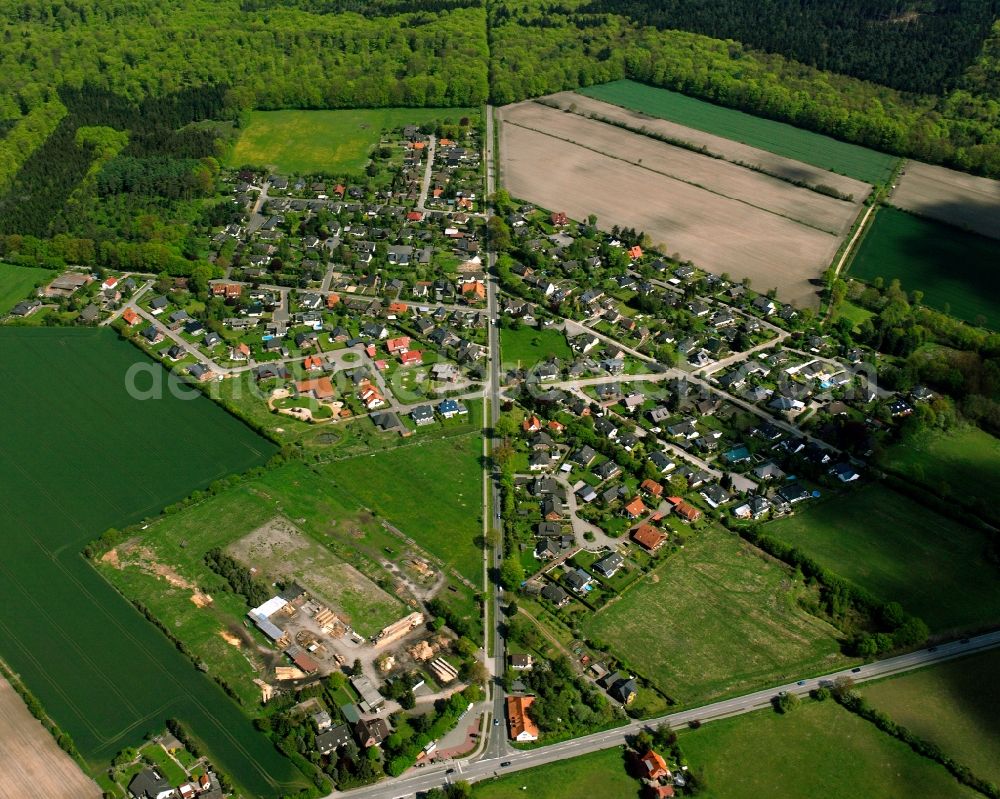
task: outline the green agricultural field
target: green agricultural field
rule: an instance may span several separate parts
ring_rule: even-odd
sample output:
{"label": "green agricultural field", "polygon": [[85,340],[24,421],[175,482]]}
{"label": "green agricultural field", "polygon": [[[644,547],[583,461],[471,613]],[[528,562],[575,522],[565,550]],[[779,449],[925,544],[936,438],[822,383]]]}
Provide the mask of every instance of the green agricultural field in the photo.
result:
{"label": "green agricultural field", "polygon": [[866,684],[858,690],[872,705],[915,734],[940,746],[946,753],[984,779],[1000,784],[1000,688],[995,677],[1000,671],[1000,651],[995,650],[874,683]]}
{"label": "green agricultural field", "polygon": [[923,303],[970,322],[1000,329],[1000,272],[995,268],[1000,261],[1000,242],[938,222],[921,218],[894,208],[883,208],[878,210],[850,265],[848,276],[869,282],[881,277],[887,282],[897,278],[906,291],[924,291]]}
{"label": "green agricultural field", "polygon": [[4,263],[0,263],[0,316],[7,314],[16,304],[27,298],[32,289],[39,280],[55,278],[56,273],[51,270],[39,268],[18,266]]}
{"label": "green agricultural field", "polygon": [[692,771],[706,786],[700,795],[714,799],[757,799],[768,796],[802,799],[842,795],[850,784],[847,794],[872,799],[895,799],[918,795],[972,799],[980,794],[960,785],[943,767],[913,752],[910,748],[830,700],[822,703],[803,699],[803,704],[785,717],[768,710],[708,723],[698,730],[681,732],[680,744]]}
{"label": "green agricultural field", "polygon": [[959,496],[978,503],[984,514],[1000,519],[1000,512],[996,507],[995,498],[1000,495],[1000,440],[972,425],[947,432],[927,431],[891,448],[886,455],[885,465],[920,483],[928,486],[946,496]]}
{"label": "green agricultural field", "polygon": [[874,484],[801,509],[792,516],[767,524],[766,533],[794,545],[831,570],[847,578],[886,601],[896,600],[938,632],[979,626],[1000,621],[1000,593],[997,589],[998,570],[983,560],[985,538],[956,519],[946,518],[881,485]]}
{"label": "green agricultural field", "polygon": [[136,400],[126,391],[126,372],[137,364],[152,378],[166,373],[109,330],[1,328],[0,361],[6,388],[0,439],[0,535],[5,550],[0,569],[0,652],[97,771],[123,747],[138,745],[146,732],[162,728],[167,717],[175,717],[188,727],[219,766],[253,795],[267,797],[297,791],[303,776],[251,724],[235,704],[120,596],[79,554],[83,547],[105,529],[137,522],[220,477],[264,463],[276,449],[203,397],[179,400],[166,391],[162,399]]}
{"label": "green agricultural field", "polygon": [[519,799],[524,796],[533,799],[576,799],[581,796],[590,796],[602,799],[637,799],[640,793],[641,784],[626,773],[626,766],[621,748],[609,749],[552,763],[487,781],[477,783],[473,786],[472,799]]}
{"label": "green agricultural field", "polygon": [[271,111],[253,111],[228,160],[230,166],[236,167],[244,165],[266,166],[284,174],[359,174],[366,166],[371,149],[378,141],[383,132],[404,126],[450,119],[456,122],[463,117],[476,115],[475,109],[405,108],[384,108],[380,109],[303,111],[297,110]]}
{"label": "green agricultural field", "polygon": [[[606,643],[631,666],[684,706],[703,700],[737,693],[765,684],[829,671],[843,665],[833,627],[799,609],[796,599],[805,587],[792,584],[790,573],[735,536],[714,526],[689,535],[684,550],[666,560],[658,570],[641,578],[637,585],[582,623],[588,637]],[[655,637],[656,646],[650,646],[650,636]]]}
{"label": "green agricultural field", "polygon": [[522,325],[519,329],[503,328],[500,332],[501,354],[503,363],[513,365],[518,363],[523,367],[530,367],[554,357],[563,360],[569,360],[573,355],[563,332],[553,329],[543,330]]}
{"label": "green agricultural field", "polygon": [[719,106],[678,93],[626,80],[578,89],[580,93],[596,99],[723,137],[869,183],[884,182],[890,175],[897,159],[892,156],[779,122]]}
{"label": "green agricultural field", "polygon": [[359,507],[369,509],[384,517],[404,534],[478,586],[482,580],[483,554],[478,538],[482,532],[482,494],[481,437],[476,434],[458,437],[424,441],[373,455],[367,455],[335,461],[320,468],[335,487]]}

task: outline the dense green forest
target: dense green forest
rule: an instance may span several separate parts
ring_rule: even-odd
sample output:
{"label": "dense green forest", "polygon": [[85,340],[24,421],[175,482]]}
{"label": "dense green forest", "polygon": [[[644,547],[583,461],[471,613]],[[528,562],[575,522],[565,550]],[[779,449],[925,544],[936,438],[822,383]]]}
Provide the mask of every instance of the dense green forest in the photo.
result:
{"label": "dense green forest", "polygon": [[233,0],[0,0],[0,119],[10,119],[50,98],[55,87],[80,88],[86,83],[136,101],[150,95],[166,95],[207,83],[233,87],[234,101],[247,108],[394,106],[475,106],[485,101],[488,93],[485,11],[480,5],[436,0],[376,3],[374,14],[367,3],[247,0],[245,8]]}
{"label": "dense green forest", "polygon": [[1000,7],[998,0],[770,0],[626,0],[594,0],[585,8],[585,12],[622,14],[640,24],[658,28],[685,30],[721,39],[730,39],[822,69],[849,75],[907,91],[937,93],[951,89],[978,55]]}
{"label": "dense green forest", "polygon": [[989,175],[1000,175],[1000,26],[995,26],[979,57],[959,80],[960,88],[943,95],[909,93],[853,77],[827,72],[734,42],[683,31],[641,27],[620,14],[587,13],[589,0],[561,0],[558,4],[528,0],[499,0],[491,5],[491,89],[494,102],[502,103],[627,77],[886,151]]}

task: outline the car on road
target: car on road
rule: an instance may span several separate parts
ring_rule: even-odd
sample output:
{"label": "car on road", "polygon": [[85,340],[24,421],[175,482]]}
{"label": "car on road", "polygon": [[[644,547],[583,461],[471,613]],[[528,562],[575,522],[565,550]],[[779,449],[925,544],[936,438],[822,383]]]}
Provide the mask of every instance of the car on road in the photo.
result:
{"label": "car on road", "polygon": [[798,686],[804,686],[806,683],[806,681],[804,680],[799,680],[797,683]]}
{"label": "car on road", "polygon": [[851,670],[852,673],[857,673],[861,671],[861,667],[856,667]]}
{"label": "car on road", "polygon": [[493,726],[499,726],[500,722],[500,720],[496,718],[495,718],[493,722]]}
{"label": "car on road", "polygon": [[511,765],[511,761],[503,761],[505,762],[501,762],[500,766],[503,767],[507,767]]}

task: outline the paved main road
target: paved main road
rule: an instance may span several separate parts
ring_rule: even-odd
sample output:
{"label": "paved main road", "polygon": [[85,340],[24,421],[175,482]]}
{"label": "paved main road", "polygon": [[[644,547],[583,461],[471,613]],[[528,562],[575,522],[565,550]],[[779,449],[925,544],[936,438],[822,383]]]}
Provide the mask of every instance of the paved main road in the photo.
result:
{"label": "paved main road", "polygon": [[350,797],[354,799],[403,799],[455,780],[476,781],[622,745],[626,738],[645,728],[652,728],[665,723],[679,729],[695,721],[703,723],[768,707],[775,696],[782,691],[802,696],[821,685],[846,676],[858,683],[905,672],[1000,646],[1000,631],[863,665],[857,672],[848,669],[770,688],[646,721],[636,722],[614,729],[529,751],[512,751],[503,758],[492,757],[487,752],[474,761],[414,770],[402,777],[342,793],[335,792],[331,797]]}
{"label": "paved main road", "polygon": [[[505,723],[505,695],[501,681],[506,669],[506,653],[503,632],[504,617],[502,613],[503,598],[499,588],[489,591],[488,573],[490,569],[498,573],[503,557],[503,544],[500,519],[501,498],[498,477],[487,460],[487,486],[484,498],[491,501],[484,509],[485,528],[492,527],[497,533],[495,546],[485,553],[485,566],[487,570],[487,584],[488,604],[486,635],[492,636],[493,656],[489,663],[488,669],[492,676],[492,720],[485,732],[487,738],[481,758],[499,761],[508,751]],[[484,427],[488,423],[490,434],[488,448],[491,453],[500,443],[491,436],[499,417],[501,381],[500,366],[501,357],[498,329],[498,286],[493,270],[496,254],[487,246],[487,316],[489,371],[486,388],[489,410],[488,418],[484,413]],[[484,158],[486,162],[486,191],[488,199],[495,193],[493,115],[492,105],[486,107],[486,140],[484,144]],[[488,220],[493,211],[487,205],[486,214]]]}

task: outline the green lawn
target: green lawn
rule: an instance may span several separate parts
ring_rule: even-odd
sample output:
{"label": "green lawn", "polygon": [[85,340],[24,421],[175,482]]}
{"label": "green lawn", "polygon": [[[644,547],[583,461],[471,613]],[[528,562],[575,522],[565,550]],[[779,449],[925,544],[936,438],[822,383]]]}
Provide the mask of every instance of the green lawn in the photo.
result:
{"label": "green lawn", "polygon": [[1000,670],[1000,651],[995,650],[863,686],[859,691],[871,704],[917,735],[940,746],[946,753],[984,779],[1000,784],[1000,690],[996,678]]}
{"label": "green lawn", "polygon": [[856,716],[830,700],[822,703],[803,699],[803,704],[785,717],[767,710],[709,723],[698,730],[681,732],[680,743],[691,769],[701,780],[705,788],[699,795],[716,799],[757,799],[768,796],[786,799],[810,799],[845,795],[877,799],[899,799],[916,796],[956,797],[971,799],[980,795],[960,785],[943,767],[913,752],[908,746],[879,731],[874,725]]}
{"label": "green lawn", "polygon": [[140,363],[153,378],[166,374],[109,329],[44,329],[0,328],[0,367],[4,375],[4,423],[0,427],[0,535],[4,549],[0,572],[0,653],[97,770],[124,747],[138,745],[147,731],[163,728],[166,718],[175,717],[188,727],[216,763],[255,796],[287,794],[303,778],[208,677],[198,672],[155,627],[144,620],[79,554],[84,545],[108,528],[137,522],[220,477],[263,463],[276,449],[203,397],[181,400],[166,391],[161,399],[135,400],[126,389],[126,373]]}
{"label": "green lawn", "polygon": [[504,328],[500,331],[501,354],[503,363],[513,366],[519,364],[523,367],[530,367],[553,357],[564,360],[571,360],[572,352],[563,332],[554,329],[542,330],[533,327],[523,326],[518,329]]}
{"label": "green lawn", "polygon": [[923,302],[930,307],[947,312],[967,321],[1000,329],[1000,271],[995,267],[1000,261],[1000,242],[938,222],[921,218],[897,209],[886,207],[878,210],[849,267],[849,276],[870,282],[880,277],[887,283],[898,278],[904,290],[925,292]]}
{"label": "green lawn", "polygon": [[157,766],[160,773],[174,786],[179,785],[187,781],[187,776],[183,770],[165,750],[158,744],[151,743],[141,750],[141,754],[154,762]]}
{"label": "green lawn", "polygon": [[472,793],[473,799],[512,799],[523,797],[534,799],[577,799],[582,796],[604,799],[636,799],[640,794],[640,783],[628,775],[621,747],[609,749],[553,763],[474,784]]}
{"label": "green lawn", "polygon": [[836,309],[832,322],[835,323],[841,318],[845,318],[851,321],[856,329],[865,321],[875,315],[871,312],[844,299]]}
{"label": "green lawn", "polygon": [[56,273],[48,269],[18,266],[4,263],[0,263],[0,316],[7,314],[16,304],[27,298],[38,281],[44,279],[51,279],[55,277]]}
{"label": "green lawn", "polygon": [[626,80],[579,89],[579,92],[593,98],[747,144],[767,151],[870,183],[885,181],[891,174],[896,158],[892,156],[789,125],[716,105],[678,93]]}
{"label": "green lawn", "polygon": [[362,110],[278,111],[253,111],[228,160],[230,166],[267,166],[285,174],[331,174],[360,173],[367,163],[370,150],[378,142],[382,132],[413,124],[449,119],[456,122],[463,117],[477,114],[474,109],[406,108],[383,108]]}
{"label": "green lawn", "polygon": [[924,619],[933,631],[947,631],[994,623],[1000,619],[1000,594],[997,590],[998,571],[983,560],[985,540],[979,533],[927,509],[912,500],[876,483],[852,492],[799,510],[795,515],[767,524],[767,533],[796,546],[828,568],[867,589],[884,600],[897,600],[908,610]]}
{"label": "green lawn", "polygon": [[367,455],[336,461],[321,467],[322,472],[344,496],[343,500],[371,510],[384,517],[406,535],[477,585],[481,583],[483,558],[477,539],[482,533],[482,494],[481,437],[476,434],[451,438],[431,439],[372,455]]}
{"label": "green lawn", "polygon": [[582,623],[587,636],[607,644],[631,666],[655,682],[669,696],[684,705],[806,675],[826,672],[843,665],[833,628],[797,607],[797,598],[805,588],[791,583],[789,573],[735,536],[714,526],[690,534],[683,550],[665,561],[653,574],[643,576],[637,585]]}
{"label": "green lawn", "polygon": [[918,482],[929,486],[945,496],[959,496],[977,503],[985,514],[1000,519],[1000,512],[996,507],[995,498],[1000,495],[1000,440],[972,425],[947,432],[928,431],[890,449],[886,456],[886,466],[900,472]]}

